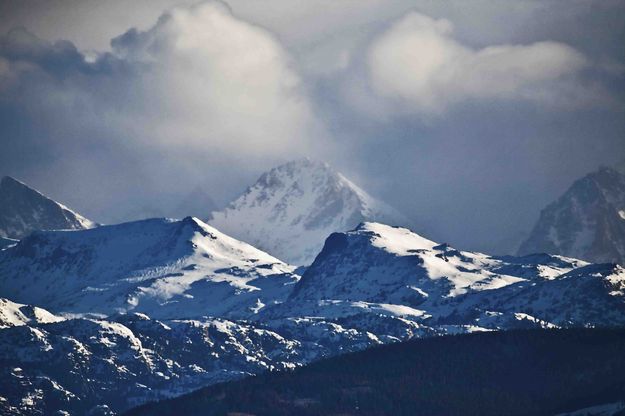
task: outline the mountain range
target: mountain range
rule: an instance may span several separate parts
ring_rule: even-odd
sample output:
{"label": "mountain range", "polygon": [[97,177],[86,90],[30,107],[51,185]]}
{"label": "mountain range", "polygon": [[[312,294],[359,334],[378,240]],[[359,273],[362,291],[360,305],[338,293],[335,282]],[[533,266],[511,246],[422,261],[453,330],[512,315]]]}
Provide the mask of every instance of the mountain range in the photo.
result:
{"label": "mountain range", "polygon": [[[213,213],[209,224],[192,216],[180,220],[156,218],[111,225],[97,225],[11,178],[2,179],[1,208],[6,236],[0,242],[0,402],[0,414],[68,414],[113,415],[150,401],[178,396],[208,385],[270,371],[295,369],[324,358],[406,340],[460,334],[521,329],[553,329],[587,327],[619,327],[625,325],[625,269],[614,262],[593,262],[558,254],[535,253],[516,256],[495,256],[456,249],[448,244],[436,242],[396,224],[406,223],[401,214],[371,197],[326,164],[305,159],[285,164],[268,172],[225,210]],[[618,210],[621,179],[608,169],[577,186],[557,205],[577,207],[572,221],[602,218],[606,205]],[[550,227],[554,215],[539,228]]]}
{"label": "mountain range", "polygon": [[426,239],[407,229],[376,223],[363,223],[352,231],[330,234],[320,254],[300,278],[290,266],[191,217],[180,220],[147,220],[80,231],[37,231],[13,246],[0,251],[0,292],[9,298],[0,302],[2,321],[0,353],[3,380],[7,380],[0,406],[6,413],[66,411],[72,414],[118,412],[145,402],[189,392],[201,386],[270,370],[295,368],[321,358],[414,338],[495,330],[616,325],[625,324],[625,270],[614,264],[597,265],[559,256],[496,257],[458,250]]}

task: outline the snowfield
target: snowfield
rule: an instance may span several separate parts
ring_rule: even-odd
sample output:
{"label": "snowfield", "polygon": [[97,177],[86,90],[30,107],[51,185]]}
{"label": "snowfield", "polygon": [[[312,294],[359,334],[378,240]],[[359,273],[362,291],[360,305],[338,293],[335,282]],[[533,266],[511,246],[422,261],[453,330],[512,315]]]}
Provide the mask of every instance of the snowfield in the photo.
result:
{"label": "snowfield", "polygon": [[110,314],[129,311],[140,312],[159,318],[190,318],[208,315],[244,317],[266,305],[284,300],[299,277],[292,272],[294,268],[251,246],[227,236],[197,219],[189,217],[182,220],[153,219],[96,228],[80,232],[70,231],[36,232],[23,240],[13,249],[5,250],[0,260],[0,292],[11,299],[43,306],[57,312]]}

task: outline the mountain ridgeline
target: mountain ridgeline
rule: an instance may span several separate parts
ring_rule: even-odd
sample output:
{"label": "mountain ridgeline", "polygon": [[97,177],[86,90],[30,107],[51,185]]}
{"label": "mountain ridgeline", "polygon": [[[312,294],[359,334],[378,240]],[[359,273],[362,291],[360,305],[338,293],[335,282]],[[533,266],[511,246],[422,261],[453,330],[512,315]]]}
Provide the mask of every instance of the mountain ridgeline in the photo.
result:
{"label": "mountain ridgeline", "polygon": [[146,220],[79,231],[39,231],[0,252],[0,291],[10,299],[0,302],[1,331],[0,342],[0,370],[4,385],[0,410],[27,413],[64,411],[74,414],[120,412],[142,403],[187,393],[199,387],[267,371],[300,367],[320,359],[389,343],[433,336],[528,328],[608,327],[625,325],[625,270],[614,264],[592,264],[562,256],[543,255],[495,257],[461,250],[431,241],[404,228],[365,222],[350,231],[331,234],[318,257],[300,278],[292,267],[251,246],[229,237],[194,217],[181,220]]}
{"label": "mountain ridgeline", "polygon": [[545,252],[564,255],[598,263],[612,262],[625,265],[625,174],[615,169],[605,167],[593,172],[578,180],[558,199],[545,208],[527,240],[520,247],[519,254],[526,254],[538,252]]}
{"label": "mountain ridgeline", "polygon": [[[436,340],[368,352],[355,361],[337,361],[276,376],[269,374],[216,388],[180,401],[180,408],[205,412],[246,412],[256,414],[389,414],[408,414],[417,406],[426,414],[458,414],[460,408],[471,414],[542,414],[610,403],[622,397],[619,388],[622,360],[608,354],[623,343],[621,331],[564,331],[576,328],[620,328],[625,326],[625,269],[614,261],[619,249],[622,177],[605,169],[576,184],[556,205],[543,212],[545,230],[559,248],[584,248],[577,253],[588,260],[588,246],[604,253],[595,263],[561,254],[531,253],[518,256],[495,256],[462,250],[429,239],[396,224],[407,222],[396,211],[371,197],[326,164],[303,159],[271,169],[225,210],[213,214],[210,225],[192,216],[181,219],[148,219],[101,227],[11,178],[4,179],[0,188],[0,361],[0,414],[30,414],[115,415],[150,401],[172,398],[209,385],[275,371],[295,370],[326,358],[424,337]],[[532,329],[533,331],[448,338],[440,336]],[[582,375],[568,391],[562,384],[578,371]],[[400,359],[413,365],[391,374]],[[343,372],[328,374],[334,365]],[[503,383],[512,371],[515,380]],[[453,390],[454,401],[443,396]],[[584,245],[599,240],[610,244]],[[398,358],[380,351],[394,351]]]}
{"label": "mountain ridgeline", "polygon": [[14,247],[0,253],[0,293],[15,301],[42,306],[55,312],[96,313],[107,315],[129,311],[145,313],[154,318],[195,318],[207,315],[245,318],[258,308],[283,300],[288,294],[289,287],[300,278],[291,272],[294,268],[247,244],[234,239],[195,218],[189,217],[182,220],[152,219],[101,227],[78,232],[59,231],[35,232]]}

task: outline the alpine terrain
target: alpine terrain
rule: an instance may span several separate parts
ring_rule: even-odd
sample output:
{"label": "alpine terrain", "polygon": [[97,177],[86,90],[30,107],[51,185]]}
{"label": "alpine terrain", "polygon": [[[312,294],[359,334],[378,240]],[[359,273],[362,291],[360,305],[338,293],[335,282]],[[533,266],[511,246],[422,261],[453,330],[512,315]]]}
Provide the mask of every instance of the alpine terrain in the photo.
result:
{"label": "alpine terrain", "polygon": [[212,0],[74,1],[0,0],[0,416],[162,416],[625,416],[625,97],[624,63],[625,1],[544,1],[356,1]]}
{"label": "alpine terrain", "polygon": [[363,223],[351,231],[332,233],[313,263],[300,278],[289,265],[192,217],[181,220],[152,219],[79,231],[38,231],[0,252],[0,317],[0,414],[115,414],[149,401],[180,395],[207,385],[273,370],[295,368],[323,358],[413,338],[520,328],[557,328],[625,325],[625,269],[615,264],[593,264],[566,257],[546,254],[498,257],[463,251],[427,239],[406,229],[377,223]]}
{"label": "alpine terrain", "polygon": [[284,300],[299,277],[292,273],[292,267],[247,244],[231,238],[193,217],[188,217],[182,220],[151,219],[100,227],[79,232],[73,231],[35,232],[12,248],[2,251],[0,258],[0,293],[14,301],[38,305],[59,312],[110,314],[129,311],[145,313],[152,317],[181,318],[201,317],[205,315],[246,317],[248,313],[257,312],[267,305]]}
{"label": "alpine terrain", "polygon": [[224,232],[249,243],[283,260],[296,265],[309,265],[323,246],[324,239],[331,233],[337,231],[345,231],[364,221],[379,221],[392,224],[406,224],[404,217],[386,204],[373,198],[341,174],[332,169],[328,164],[308,159],[301,159],[276,167],[261,175],[258,181],[222,211],[212,213],[210,223]]}
{"label": "alpine terrain", "polygon": [[[0,238],[21,239],[36,230],[86,229],[94,227],[96,224],[61,204],[48,198],[39,192],[29,187],[23,183],[9,176],[5,176],[0,181]],[[0,248],[7,243],[1,242]]]}
{"label": "alpine terrain", "polygon": [[615,169],[605,167],[593,172],[578,180],[557,200],[545,208],[527,240],[520,246],[519,255],[537,252],[546,252],[574,257],[593,262],[614,262],[625,266],[625,174]]}

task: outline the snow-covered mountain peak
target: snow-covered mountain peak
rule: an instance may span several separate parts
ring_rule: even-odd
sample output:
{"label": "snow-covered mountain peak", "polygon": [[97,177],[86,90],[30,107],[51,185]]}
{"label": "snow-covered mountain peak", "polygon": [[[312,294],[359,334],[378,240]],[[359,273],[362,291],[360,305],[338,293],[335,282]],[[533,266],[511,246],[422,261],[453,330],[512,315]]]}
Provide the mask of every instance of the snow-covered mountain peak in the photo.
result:
{"label": "snow-covered mountain peak", "polygon": [[[390,226],[378,223],[366,222],[351,231],[333,234],[327,239],[322,251],[305,273],[294,291],[292,299],[335,299],[352,301],[385,302],[416,307],[431,296],[435,298],[456,296],[467,292],[498,288],[523,280],[515,267],[500,273],[496,271],[505,263],[484,254],[458,251],[447,244],[439,244],[423,237],[405,228]],[[536,277],[542,276],[536,272]]]}
{"label": "snow-covered mountain peak", "polygon": [[443,250],[444,246],[430,240],[406,228],[371,222],[363,222],[352,232],[362,234],[366,234],[371,236],[371,242],[373,246],[381,248],[388,252],[403,256],[408,255],[416,250],[431,250],[438,245]]}
{"label": "snow-covered mountain peak", "polygon": [[93,228],[96,224],[65,206],[47,197],[23,183],[9,176],[5,176],[0,181],[0,237],[4,237],[20,239],[35,230],[46,230],[67,229],[71,230]]}
{"label": "snow-covered mountain peak", "polygon": [[56,312],[91,313],[107,314],[123,311],[143,312],[155,317],[189,317],[215,314],[245,316],[261,309],[263,305],[279,301],[288,295],[288,285],[296,282],[299,277],[292,273],[294,268],[251,246],[226,235],[196,218],[188,217],[182,220],[164,219],[150,219],[80,231],[42,231],[34,233],[16,245],[0,252],[0,291],[16,301],[40,305]]}
{"label": "snow-covered mountain peak", "polygon": [[625,322],[625,274],[622,267],[614,264],[592,264],[576,259],[542,253],[523,256],[489,256],[485,254],[458,250],[445,243],[438,244],[404,228],[366,221],[351,231],[334,233],[328,237],[321,252],[296,285],[287,301],[264,310],[260,317],[275,319],[298,316],[327,317],[369,323],[377,316],[389,316],[417,323],[421,329],[432,326],[451,331],[458,325],[471,322],[475,329],[490,329],[528,324],[564,326],[577,325],[581,322],[598,325],[608,322]]}
{"label": "snow-covered mountain peak", "polygon": [[243,194],[222,211],[213,213],[211,223],[221,230],[293,264],[310,264],[323,245],[324,239],[332,232],[351,229],[362,221],[373,220],[391,223],[406,223],[404,217],[388,205],[372,197],[326,163],[305,158],[283,164],[261,175],[255,184],[247,189]]}
{"label": "snow-covered mountain peak", "polygon": [[17,179],[10,176],[4,176],[0,181],[0,188],[4,188],[8,189],[12,188],[19,189],[26,189],[39,193],[38,191],[35,191],[31,188],[27,186],[24,182],[17,180]]}

